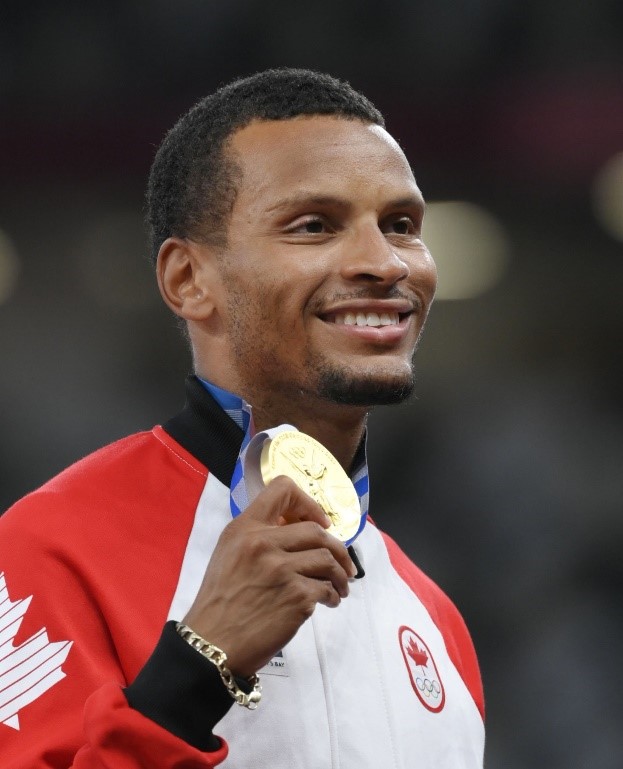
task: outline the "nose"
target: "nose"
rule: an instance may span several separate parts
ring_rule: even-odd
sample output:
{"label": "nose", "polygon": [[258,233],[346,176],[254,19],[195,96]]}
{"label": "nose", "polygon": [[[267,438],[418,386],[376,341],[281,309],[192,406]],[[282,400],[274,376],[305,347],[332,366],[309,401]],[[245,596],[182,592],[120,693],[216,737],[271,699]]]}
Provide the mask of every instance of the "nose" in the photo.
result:
{"label": "nose", "polygon": [[341,275],[345,280],[358,282],[363,281],[374,284],[383,285],[394,285],[408,278],[410,272],[409,265],[399,255],[376,224],[363,227],[356,232],[345,243],[345,251],[341,263]]}

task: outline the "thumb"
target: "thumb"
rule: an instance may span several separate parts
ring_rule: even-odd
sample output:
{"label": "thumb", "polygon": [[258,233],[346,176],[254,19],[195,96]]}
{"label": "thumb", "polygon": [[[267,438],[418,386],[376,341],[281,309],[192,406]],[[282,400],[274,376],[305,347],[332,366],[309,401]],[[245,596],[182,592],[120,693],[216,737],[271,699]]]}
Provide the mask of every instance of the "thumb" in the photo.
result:
{"label": "thumb", "polygon": [[286,476],[279,476],[270,482],[267,486],[249,506],[243,515],[261,522],[274,525],[285,522],[290,523],[305,521],[313,521],[327,529],[331,521],[317,502],[295,484],[293,480]]}

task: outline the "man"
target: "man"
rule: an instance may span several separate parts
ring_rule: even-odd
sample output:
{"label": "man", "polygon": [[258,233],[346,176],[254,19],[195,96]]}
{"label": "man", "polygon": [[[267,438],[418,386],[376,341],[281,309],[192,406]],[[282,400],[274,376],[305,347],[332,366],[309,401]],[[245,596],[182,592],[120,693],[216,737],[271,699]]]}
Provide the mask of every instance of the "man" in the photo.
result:
{"label": "man", "polygon": [[[482,694],[476,658],[465,626],[453,605],[366,516],[365,423],[370,406],[403,401],[413,389],[412,357],[435,290],[436,269],[420,235],[425,204],[402,150],[383,127],[383,118],[366,98],[331,77],[300,70],[276,70],[234,82],[198,103],[167,135],[154,161],[148,189],[148,214],[159,287],[165,302],[184,323],[192,349],[195,375],[187,381],[187,405],[181,414],[150,432],[128,437],[82,460],[5,513],[0,528],[0,764],[7,769],[26,767],[248,767],[480,767],[483,749]],[[319,441],[352,476],[360,498],[361,529],[350,548],[327,530],[331,522],[319,505],[289,478],[281,477],[253,491],[239,453],[256,434],[286,424]],[[306,471],[321,483],[326,464]]]}

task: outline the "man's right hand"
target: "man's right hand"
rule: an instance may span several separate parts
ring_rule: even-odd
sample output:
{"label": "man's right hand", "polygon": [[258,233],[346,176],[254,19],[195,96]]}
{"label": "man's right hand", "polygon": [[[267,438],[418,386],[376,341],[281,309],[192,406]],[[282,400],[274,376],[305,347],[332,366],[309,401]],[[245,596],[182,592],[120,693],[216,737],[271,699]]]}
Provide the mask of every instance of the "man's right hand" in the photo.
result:
{"label": "man's right hand", "polygon": [[223,530],[207,568],[200,590],[183,622],[227,654],[229,669],[237,676],[248,677],[268,662],[296,633],[299,628],[312,614],[318,602],[334,608],[349,594],[348,578],[354,576],[356,570],[344,545],[325,530],[331,523],[320,506],[287,477],[281,476],[271,482],[251,504]]}

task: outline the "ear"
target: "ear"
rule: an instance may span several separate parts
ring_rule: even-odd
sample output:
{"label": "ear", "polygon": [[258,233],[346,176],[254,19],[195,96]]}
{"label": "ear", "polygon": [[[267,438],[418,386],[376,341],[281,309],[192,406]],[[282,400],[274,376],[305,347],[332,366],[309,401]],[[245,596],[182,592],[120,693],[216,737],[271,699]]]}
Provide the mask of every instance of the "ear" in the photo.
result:
{"label": "ear", "polygon": [[184,238],[171,237],[164,241],[158,253],[156,269],[159,289],[166,304],[174,313],[185,320],[198,321],[207,319],[215,310],[216,285],[217,273],[215,269],[215,257],[210,246],[203,245]]}

